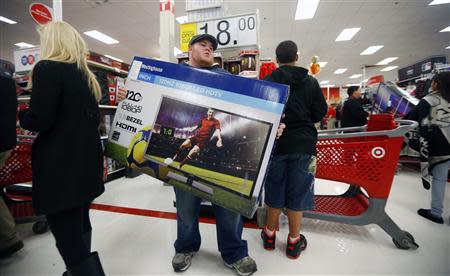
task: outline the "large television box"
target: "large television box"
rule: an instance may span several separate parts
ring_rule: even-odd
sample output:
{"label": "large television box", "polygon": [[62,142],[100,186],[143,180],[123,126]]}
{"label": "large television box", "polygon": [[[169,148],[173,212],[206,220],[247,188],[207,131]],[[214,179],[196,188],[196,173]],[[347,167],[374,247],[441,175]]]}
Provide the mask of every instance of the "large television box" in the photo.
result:
{"label": "large television box", "polygon": [[276,132],[288,97],[289,90],[288,86],[264,81],[253,80],[224,73],[219,73],[135,56],[126,82],[127,96],[125,100],[119,103],[110,132],[106,151],[108,156],[161,180],[225,208],[235,211],[247,217],[253,217],[261,192],[276,136]]}

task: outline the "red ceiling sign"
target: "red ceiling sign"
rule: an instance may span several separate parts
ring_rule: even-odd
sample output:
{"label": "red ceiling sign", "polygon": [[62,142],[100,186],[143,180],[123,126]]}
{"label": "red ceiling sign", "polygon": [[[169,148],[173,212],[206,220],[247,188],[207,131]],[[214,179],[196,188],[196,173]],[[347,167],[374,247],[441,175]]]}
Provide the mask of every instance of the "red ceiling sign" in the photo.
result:
{"label": "red ceiling sign", "polygon": [[42,25],[52,21],[53,15],[52,9],[41,3],[31,3],[29,7],[29,11],[31,16],[36,23]]}

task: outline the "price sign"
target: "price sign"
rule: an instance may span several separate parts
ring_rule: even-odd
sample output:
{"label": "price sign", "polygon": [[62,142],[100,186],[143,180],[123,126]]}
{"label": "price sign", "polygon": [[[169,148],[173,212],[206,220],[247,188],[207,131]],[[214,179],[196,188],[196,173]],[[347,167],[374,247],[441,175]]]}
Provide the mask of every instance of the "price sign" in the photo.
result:
{"label": "price sign", "polygon": [[193,35],[206,33],[213,35],[218,40],[218,48],[242,47],[243,46],[257,45],[257,31],[258,23],[256,14],[250,14],[248,15],[237,16],[192,23],[182,24],[180,28],[180,46],[182,51],[184,52],[188,50],[188,44]]}

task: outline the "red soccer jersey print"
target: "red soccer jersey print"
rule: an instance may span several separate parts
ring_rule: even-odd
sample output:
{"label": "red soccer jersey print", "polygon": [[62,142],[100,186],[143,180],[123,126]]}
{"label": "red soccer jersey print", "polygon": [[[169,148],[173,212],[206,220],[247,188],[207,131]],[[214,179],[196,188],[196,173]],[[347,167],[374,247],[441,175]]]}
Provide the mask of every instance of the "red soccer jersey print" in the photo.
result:
{"label": "red soccer jersey print", "polygon": [[213,134],[216,129],[220,129],[220,123],[217,119],[213,118],[210,120],[206,119],[208,118],[203,118],[200,122],[198,126],[199,126],[196,136],[197,139],[203,141],[210,138]]}

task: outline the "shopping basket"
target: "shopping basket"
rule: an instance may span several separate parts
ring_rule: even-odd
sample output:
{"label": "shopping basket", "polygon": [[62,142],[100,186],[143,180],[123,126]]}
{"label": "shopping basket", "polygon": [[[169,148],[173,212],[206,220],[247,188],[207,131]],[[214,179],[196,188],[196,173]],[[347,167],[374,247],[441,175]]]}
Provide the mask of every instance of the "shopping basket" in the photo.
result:
{"label": "shopping basket", "polygon": [[[378,123],[373,124],[369,122],[369,126],[372,131],[368,131],[367,125],[362,127],[352,127],[319,131],[317,146],[317,165],[316,178],[331,180],[351,184],[350,189],[342,195],[315,195],[315,210],[305,212],[303,217],[356,225],[378,224],[391,238],[395,246],[401,249],[415,249],[419,247],[410,233],[399,228],[384,210],[388,199],[399,156],[405,133],[417,127],[417,122],[402,120],[395,120],[396,124],[387,123],[387,129],[382,130],[382,124]],[[258,226],[265,225],[265,212],[257,215]],[[372,115],[374,119],[379,117]],[[360,190],[364,188],[365,193]]]}
{"label": "shopping basket", "polygon": [[[32,229],[34,233],[39,234],[47,232],[49,228],[45,216],[36,216],[33,209],[32,200],[30,200],[29,186],[18,186],[24,183],[30,183],[32,179],[31,158],[31,146],[35,137],[18,135],[18,143],[12,152],[5,164],[0,170],[0,196],[3,197],[12,214],[15,219],[16,223],[29,223],[34,222]],[[25,196],[22,190],[28,190]]]}

